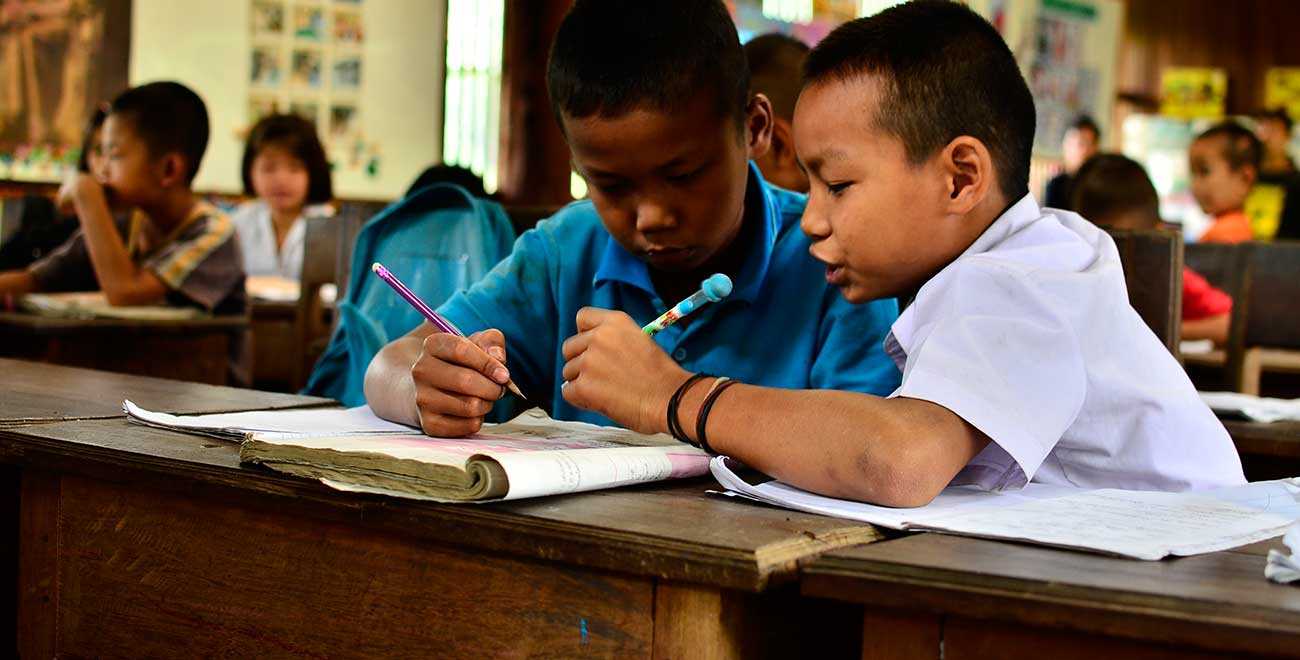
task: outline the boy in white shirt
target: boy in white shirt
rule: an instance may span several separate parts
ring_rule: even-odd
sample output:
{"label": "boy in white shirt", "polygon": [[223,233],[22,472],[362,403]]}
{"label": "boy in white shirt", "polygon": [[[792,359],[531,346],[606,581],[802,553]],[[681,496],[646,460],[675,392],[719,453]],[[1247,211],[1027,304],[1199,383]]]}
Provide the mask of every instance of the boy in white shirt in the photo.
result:
{"label": "boy in white shirt", "polygon": [[1029,482],[1176,491],[1244,483],[1239,459],[1227,433],[1199,397],[1178,363],[1129,306],[1117,250],[1109,236],[1073,213],[1040,209],[1026,189],[1035,120],[1033,100],[1006,44],[988,23],[960,3],[920,0],[839,27],[810,54],[795,115],[796,150],[812,181],[802,228],[815,241],[810,253],[828,264],[827,278],[852,303],[899,295],[908,303],[884,345],[903,372],[902,386],[888,399],[850,392],[781,390],[691,377],[653,347],[621,312],[585,309],[578,316],[579,333],[564,346],[565,399],[640,431],[669,431],[810,491],[892,506],[923,506],[946,486],[971,484],[990,489],[1020,488]]}

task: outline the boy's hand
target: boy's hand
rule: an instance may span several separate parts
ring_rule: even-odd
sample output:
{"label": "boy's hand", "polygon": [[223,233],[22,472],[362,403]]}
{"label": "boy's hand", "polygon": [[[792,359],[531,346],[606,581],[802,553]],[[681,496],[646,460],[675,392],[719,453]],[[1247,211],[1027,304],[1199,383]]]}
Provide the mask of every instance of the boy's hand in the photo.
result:
{"label": "boy's hand", "polygon": [[456,437],[472,434],[480,430],[485,416],[505,391],[504,385],[510,378],[504,365],[506,357],[504,336],[499,330],[489,329],[464,338],[439,331],[425,338],[421,355],[411,368],[418,417],[423,431],[429,436]]}
{"label": "boy's hand", "polygon": [[568,383],[562,390],[563,398],[573,405],[602,414],[624,427],[643,433],[667,432],[665,411],[669,398],[688,375],[625,313],[594,308],[583,308],[577,315],[577,334],[566,341],[562,348],[566,363],[562,372]]}
{"label": "boy's hand", "polygon": [[58,210],[65,215],[75,214],[78,201],[84,203],[97,197],[104,199],[106,205],[106,194],[104,186],[93,176],[87,173],[75,172],[67,177],[61,185],[57,194],[56,201]]}

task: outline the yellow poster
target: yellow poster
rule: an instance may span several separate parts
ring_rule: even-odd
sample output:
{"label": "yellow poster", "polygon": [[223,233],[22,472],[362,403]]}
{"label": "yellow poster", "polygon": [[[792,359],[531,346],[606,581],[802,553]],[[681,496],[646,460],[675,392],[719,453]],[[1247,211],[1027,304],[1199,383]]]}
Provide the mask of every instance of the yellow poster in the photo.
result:
{"label": "yellow poster", "polygon": [[1267,70],[1265,78],[1265,95],[1264,106],[1271,109],[1280,107],[1285,108],[1289,116],[1293,118],[1300,117],[1300,67],[1275,67]]}
{"label": "yellow poster", "polygon": [[1162,72],[1162,93],[1161,114],[1182,119],[1218,118],[1224,116],[1226,104],[1227,74],[1225,70],[1214,68],[1170,67]]}

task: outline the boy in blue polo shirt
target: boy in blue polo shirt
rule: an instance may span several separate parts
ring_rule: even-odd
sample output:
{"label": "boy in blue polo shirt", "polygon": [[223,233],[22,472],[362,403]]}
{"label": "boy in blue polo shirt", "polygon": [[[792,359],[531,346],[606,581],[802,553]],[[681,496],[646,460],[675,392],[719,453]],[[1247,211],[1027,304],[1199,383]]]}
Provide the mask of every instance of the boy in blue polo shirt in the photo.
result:
{"label": "boy in blue polo shirt", "polygon": [[733,294],[654,336],[658,349],[689,371],[702,371],[775,387],[843,389],[885,395],[898,385],[899,373],[880,346],[898,312],[893,299],[856,307],[848,304],[824,281],[824,268],[808,254],[809,242],[797,226],[806,198],[767,186],[749,161],[768,149],[772,110],[766,97],[748,94],[748,71],[734,26],[721,1],[684,0],[672,2],[579,0],[561,24],[550,56],[548,79],[551,98],[578,170],[589,183],[592,199],[570,205],[519,238],[513,253],[480,282],[445,303],[438,311],[471,337],[465,339],[439,333],[427,323],[385,347],[370,364],[365,383],[367,401],[381,417],[419,425],[433,436],[475,433],[502,395],[502,385],[511,377],[532,403],[549,409],[554,418],[609,424],[608,418],[570,402],[588,386],[579,377],[564,387],[564,342],[580,331],[585,306],[614,310],[623,323],[641,326],[696,290],[712,272],[726,273],[735,281]]}

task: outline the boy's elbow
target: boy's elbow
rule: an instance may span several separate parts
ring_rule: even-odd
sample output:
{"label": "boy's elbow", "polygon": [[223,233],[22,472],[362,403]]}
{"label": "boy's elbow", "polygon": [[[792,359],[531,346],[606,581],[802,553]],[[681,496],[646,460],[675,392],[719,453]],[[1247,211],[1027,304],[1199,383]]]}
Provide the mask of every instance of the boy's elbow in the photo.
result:
{"label": "boy's elbow", "polygon": [[872,470],[873,474],[869,479],[864,479],[864,492],[859,499],[876,505],[898,508],[912,508],[928,505],[941,492],[946,484],[941,484],[929,475],[899,466],[895,466],[882,470]]}

